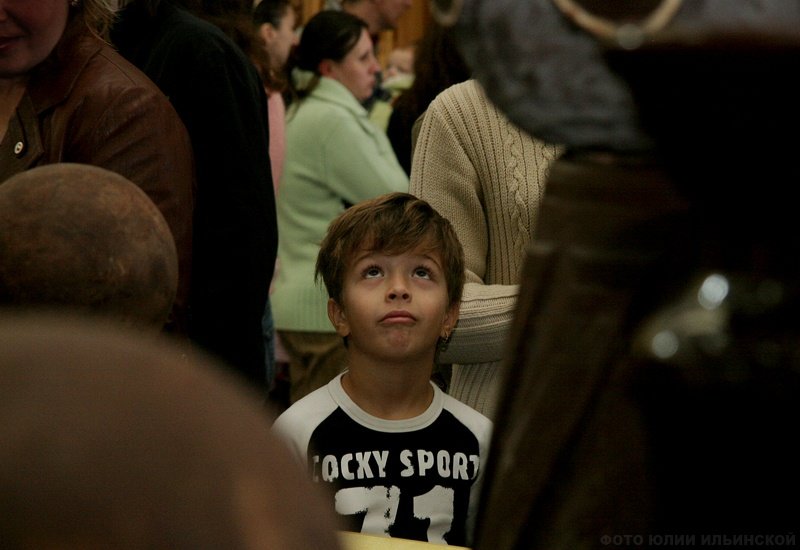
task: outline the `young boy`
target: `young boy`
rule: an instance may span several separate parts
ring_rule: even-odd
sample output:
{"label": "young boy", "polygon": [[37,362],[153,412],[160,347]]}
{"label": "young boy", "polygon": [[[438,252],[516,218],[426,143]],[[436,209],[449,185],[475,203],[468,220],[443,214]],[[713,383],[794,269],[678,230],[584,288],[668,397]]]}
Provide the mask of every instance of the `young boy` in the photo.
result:
{"label": "young boy", "polygon": [[490,420],[446,394],[430,381],[438,345],[447,341],[456,323],[464,280],[463,250],[451,226],[428,203],[409,194],[394,193],[354,205],[333,221],[321,246],[316,267],[329,293],[328,316],[347,347],[347,371],[290,407],[273,425],[307,467],[314,481],[330,486],[336,512],[348,520],[348,529],[365,533],[457,545],[468,545],[491,432]]}

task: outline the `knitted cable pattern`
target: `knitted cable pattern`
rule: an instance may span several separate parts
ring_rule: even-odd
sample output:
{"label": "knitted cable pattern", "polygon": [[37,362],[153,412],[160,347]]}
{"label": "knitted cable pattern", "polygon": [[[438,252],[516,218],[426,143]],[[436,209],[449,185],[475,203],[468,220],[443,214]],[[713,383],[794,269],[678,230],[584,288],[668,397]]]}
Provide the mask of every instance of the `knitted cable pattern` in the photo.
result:
{"label": "knitted cable pattern", "polygon": [[505,340],[513,317],[521,268],[528,242],[533,233],[536,214],[543,194],[549,165],[559,152],[559,148],[534,139],[518,129],[489,101],[475,80],[453,86],[442,93],[431,103],[422,124],[412,165],[411,192],[427,200],[452,223],[465,251],[467,278],[458,325],[446,352],[440,355],[440,362],[454,364],[450,394],[492,418],[497,380],[496,373],[505,353]]}

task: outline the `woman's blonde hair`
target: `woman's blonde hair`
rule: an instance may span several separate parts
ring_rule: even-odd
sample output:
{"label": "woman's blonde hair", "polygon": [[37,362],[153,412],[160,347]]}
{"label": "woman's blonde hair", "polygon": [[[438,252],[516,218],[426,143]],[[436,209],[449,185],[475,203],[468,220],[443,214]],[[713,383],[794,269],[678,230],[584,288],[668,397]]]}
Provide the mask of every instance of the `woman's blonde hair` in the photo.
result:
{"label": "woman's blonde hair", "polygon": [[104,41],[109,41],[109,34],[114,22],[117,2],[114,0],[78,0],[77,5],[70,7],[77,17],[82,17],[89,30]]}

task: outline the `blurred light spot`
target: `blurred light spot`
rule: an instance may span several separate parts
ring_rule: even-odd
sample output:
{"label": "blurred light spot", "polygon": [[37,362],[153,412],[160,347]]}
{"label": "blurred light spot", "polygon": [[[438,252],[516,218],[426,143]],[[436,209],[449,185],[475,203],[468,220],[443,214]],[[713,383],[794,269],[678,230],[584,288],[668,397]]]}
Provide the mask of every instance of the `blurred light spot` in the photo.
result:
{"label": "blurred light spot", "polygon": [[698,292],[698,301],[701,306],[709,311],[717,308],[723,303],[729,292],[730,288],[728,280],[724,276],[717,274],[712,274],[704,280]]}
{"label": "blurred light spot", "polygon": [[679,348],[679,342],[677,336],[671,331],[665,330],[656,334],[651,341],[651,348],[654,355],[660,359],[667,359],[675,355]]}
{"label": "blurred light spot", "polygon": [[644,34],[641,28],[633,24],[626,24],[619,27],[616,32],[616,39],[618,44],[624,49],[631,50],[638,48],[644,41]]}

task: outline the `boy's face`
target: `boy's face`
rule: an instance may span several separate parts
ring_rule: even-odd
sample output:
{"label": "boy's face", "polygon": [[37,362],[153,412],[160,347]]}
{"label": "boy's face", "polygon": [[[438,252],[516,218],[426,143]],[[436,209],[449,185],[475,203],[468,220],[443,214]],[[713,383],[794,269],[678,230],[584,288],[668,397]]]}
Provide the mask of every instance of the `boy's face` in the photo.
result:
{"label": "boy's face", "polygon": [[458,305],[449,306],[446,280],[438,253],[430,253],[419,247],[414,250],[391,256],[378,251],[358,251],[345,274],[341,304],[329,299],[328,310],[330,319],[340,336],[347,337],[350,350],[380,361],[433,360],[438,338],[447,336],[452,331],[458,316]]}

